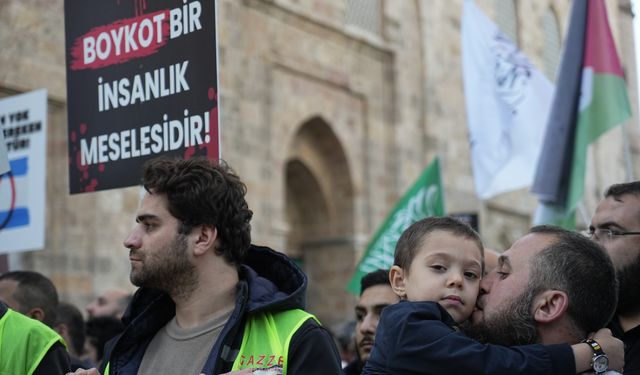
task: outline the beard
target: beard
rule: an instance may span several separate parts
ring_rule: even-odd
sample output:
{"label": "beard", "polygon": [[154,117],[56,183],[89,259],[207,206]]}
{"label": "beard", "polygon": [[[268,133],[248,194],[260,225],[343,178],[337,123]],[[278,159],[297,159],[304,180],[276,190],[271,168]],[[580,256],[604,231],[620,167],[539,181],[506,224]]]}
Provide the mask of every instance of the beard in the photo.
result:
{"label": "beard", "polygon": [[462,328],[466,335],[480,342],[506,346],[528,345],[529,344],[539,343],[540,339],[533,315],[530,310],[534,295],[533,290],[522,293],[516,297],[509,303],[501,311],[497,312],[495,317],[489,319],[486,317],[482,320],[474,324],[466,324]]}
{"label": "beard", "polygon": [[638,297],[640,294],[640,255],[638,255],[632,263],[627,265],[615,273],[619,284],[619,292],[617,309],[616,313],[618,314],[625,315],[636,314],[640,312],[640,300]]}
{"label": "beard", "polygon": [[[132,265],[130,276],[131,283],[137,286],[152,288],[160,290],[168,294],[172,297],[176,297],[181,298],[187,296],[194,290],[197,283],[197,276],[194,265],[190,261],[187,255],[187,237],[183,234],[176,234],[174,240],[153,254],[145,253],[140,270],[135,270]],[[135,250],[130,251],[135,254]]]}

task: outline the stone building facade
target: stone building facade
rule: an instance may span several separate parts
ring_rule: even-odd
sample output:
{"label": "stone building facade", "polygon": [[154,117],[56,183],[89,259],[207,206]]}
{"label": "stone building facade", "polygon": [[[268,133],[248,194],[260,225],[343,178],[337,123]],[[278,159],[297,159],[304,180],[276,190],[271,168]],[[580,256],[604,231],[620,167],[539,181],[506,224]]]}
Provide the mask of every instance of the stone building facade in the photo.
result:
{"label": "stone building facade", "polygon": [[[351,318],[355,299],[344,288],[367,243],[394,204],[436,155],[441,158],[448,212],[473,212],[479,214],[480,230],[489,247],[504,249],[528,229],[536,200],[525,190],[506,194],[484,202],[474,195],[464,105],[460,34],[462,0],[218,0],[219,73],[222,155],[247,183],[249,204],[254,212],[253,241],[282,251],[299,261],[309,276],[308,308],[329,325]],[[0,3],[0,91],[1,97],[45,87],[49,92],[48,113],[46,243],[45,250],[9,256],[9,268],[37,269],[54,280],[63,298],[83,306],[94,294],[113,286],[129,288],[127,251],[121,243],[132,225],[140,191],[137,187],[69,196],[67,179],[66,106],[63,0],[5,0]],[[635,118],[601,138],[589,153],[589,169],[583,217],[588,219],[606,185],[640,176],[640,128],[637,115],[637,94],[630,0],[606,0],[609,17],[626,74]],[[537,66],[552,78],[560,58],[560,45],[568,26],[570,0],[477,0],[478,5],[510,35]]]}

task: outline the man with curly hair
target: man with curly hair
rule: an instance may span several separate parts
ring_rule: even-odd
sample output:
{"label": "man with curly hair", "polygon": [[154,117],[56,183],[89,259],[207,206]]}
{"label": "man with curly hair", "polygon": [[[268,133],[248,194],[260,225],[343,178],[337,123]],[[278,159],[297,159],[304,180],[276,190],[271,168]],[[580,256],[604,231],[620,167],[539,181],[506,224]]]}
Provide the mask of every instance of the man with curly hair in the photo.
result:
{"label": "man with curly hair", "polygon": [[307,279],[302,271],[284,255],[268,248],[250,245],[250,221],[252,214],[245,200],[246,188],[237,175],[225,164],[200,158],[187,160],[155,159],[146,164],[144,170],[143,185],[146,191],[137,213],[135,227],[123,243],[129,250],[131,283],[139,287],[123,317],[126,329],[107,345],[101,373],[118,374],[214,374],[245,369],[259,369],[261,374],[340,374],[339,355],[330,335],[313,316],[303,310]]}

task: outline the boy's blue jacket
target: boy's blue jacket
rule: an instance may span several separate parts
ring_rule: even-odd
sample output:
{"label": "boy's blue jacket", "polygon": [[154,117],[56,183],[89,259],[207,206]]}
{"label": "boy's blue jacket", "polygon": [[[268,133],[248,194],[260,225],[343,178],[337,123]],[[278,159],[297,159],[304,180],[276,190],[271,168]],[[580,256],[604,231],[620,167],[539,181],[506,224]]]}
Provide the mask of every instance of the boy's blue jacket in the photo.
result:
{"label": "boy's blue jacket", "polygon": [[448,313],[436,302],[412,302],[402,301],[384,309],[376,332],[374,347],[366,364],[363,374],[486,374],[499,375],[526,374],[530,375],[567,374],[575,374],[575,360],[571,346],[567,344],[555,345],[533,345],[510,347],[482,344],[466,336],[455,328],[456,324]]}

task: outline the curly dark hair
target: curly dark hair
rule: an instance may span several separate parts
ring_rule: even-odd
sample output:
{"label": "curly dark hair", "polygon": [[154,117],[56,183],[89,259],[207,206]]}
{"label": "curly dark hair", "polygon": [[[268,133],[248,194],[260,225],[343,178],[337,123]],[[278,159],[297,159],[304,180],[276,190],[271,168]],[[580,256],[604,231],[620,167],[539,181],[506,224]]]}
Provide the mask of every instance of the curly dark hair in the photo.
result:
{"label": "curly dark hair", "polygon": [[202,224],[216,226],[220,245],[215,250],[216,254],[221,255],[231,264],[239,265],[243,261],[251,242],[250,229],[250,221],[253,214],[245,200],[246,186],[229,166],[223,161],[212,161],[199,156],[188,160],[160,158],[147,162],[144,167],[143,186],[150,194],[164,194],[167,198],[169,212],[180,221],[179,234],[189,234],[193,228]]}

